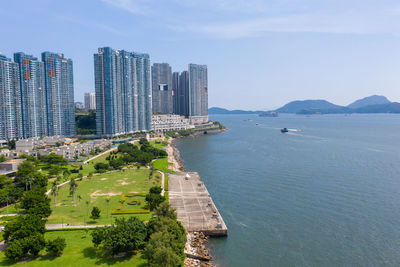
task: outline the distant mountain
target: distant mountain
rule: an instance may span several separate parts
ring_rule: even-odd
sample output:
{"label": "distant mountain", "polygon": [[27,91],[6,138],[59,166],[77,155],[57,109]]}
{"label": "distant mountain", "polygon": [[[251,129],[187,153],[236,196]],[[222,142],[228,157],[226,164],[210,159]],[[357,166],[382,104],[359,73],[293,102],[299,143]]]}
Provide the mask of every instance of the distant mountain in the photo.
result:
{"label": "distant mountain", "polygon": [[391,102],[387,104],[370,105],[366,106],[364,106],[359,108],[353,109],[346,107],[339,108],[333,109],[325,109],[303,110],[297,113],[298,114],[306,115],[315,114],[338,114],[365,113],[400,113],[400,103],[395,102]]}
{"label": "distant mountain", "polygon": [[208,109],[208,114],[243,114],[257,114],[263,112],[261,111],[254,111],[236,110],[228,110],[223,108],[213,107]]}
{"label": "distant mountain", "polygon": [[342,108],[342,106],[339,106],[329,102],[325,100],[303,100],[301,101],[293,101],[276,110],[275,111],[279,113],[299,113],[300,111],[307,110],[326,110],[331,109]]}
{"label": "distant mountain", "polygon": [[372,105],[361,107],[357,109],[356,109],[354,113],[400,113],[400,103],[395,102],[391,102],[386,104]]}
{"label": "distant mountain", "polygon": [[373,95],[372,96],[366,97],[362,99],[358,100],[347,106],[348,108],[353,109],[357,109],[363,107],[374,105],[378,105],[387,104],[391,103],[385,96]]}

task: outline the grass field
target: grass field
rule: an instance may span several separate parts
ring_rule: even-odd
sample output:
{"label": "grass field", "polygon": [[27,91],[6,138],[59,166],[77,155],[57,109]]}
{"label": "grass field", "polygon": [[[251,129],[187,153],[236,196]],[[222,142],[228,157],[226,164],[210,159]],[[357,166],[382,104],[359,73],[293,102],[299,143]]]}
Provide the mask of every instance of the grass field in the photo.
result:
{"label": "grass field", "polygon": [[[154,173],[153,177],[149,179],[150,170],[143,167],[139,169],[133,167],[129,169],[94,175],[91,179],[85,178],[81,181],[77,181],[78,185],[75,195],[75,206],[72,197],[69,192],[69,184],[60,187],[57,199],[57,205],[55,208],[54,197],[50,195],[51,201],[51,206],[53,211],[47,223],[52,224],[68,223],[72,225],[95,224],[111,224],[112,218],[124,216],[131,216],[133,215],[111,215],[112,210],[117,206],[123,206],[123,209],[143,209],[145,204],[144,198],[139,198],[134,200],[140,200],[141,205],[133,205],[121,204],[119,201],[123,193],[147,193],[150,187],[156,185],[160,185],[160,174]],[[89,218],[92,207],[97,206],[101,211],[101,217],[95,221]],[[138,216],[140,219],[147,220],[151,218],[151,214],[139,214],[134,216]],[[106,199],[111,199],[107,205]],[[82,198],[79,203],[78,195]],[[85,203],[89,201],[89,206]]]}
{"label": "grass field", "polygon": [[155,169],[159,170],[166,173],[172,173],[176,174],[177,172],[170,170],[169,167],[173,163],[169,163],[167,157],[163,158],[160,158],[156,160],[152,163]]}
{"label": "grass field", "polygon": [[82,230],[78,230],[76,231],[64,231],[48,232],[44,235],[46,239],[54,239],[59,236],[65,238],[67,245],[62,255],[62,256],[54,258],[47,255],[46,251],[42,251],[37,258],[26,262],[20,262],[16,264],[13,262],[6,259],[4,253],[0,253],[0,266],[53,266],[57,267],[78,266],[109,266],[111,265],[116,267],[133,266],[146,266],[146,260],[142,258],[141,254],[132,255],[128,255],[122,258],[105,258],[100,255],[93,246],[90,234],[86,237],[86,232]]}

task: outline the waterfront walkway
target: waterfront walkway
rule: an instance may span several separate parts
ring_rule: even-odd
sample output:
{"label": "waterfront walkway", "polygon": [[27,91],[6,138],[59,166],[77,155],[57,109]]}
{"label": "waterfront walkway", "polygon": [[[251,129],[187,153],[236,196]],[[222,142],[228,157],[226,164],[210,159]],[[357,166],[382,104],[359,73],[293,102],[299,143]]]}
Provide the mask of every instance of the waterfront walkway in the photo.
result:
{"label": "waterfront walkway", "polygon": [[[169,201],[172,207],[177,209],[178,219],[184,226],[188,232],[192,232],[197,231],[205,233],[212,236],[222,236],[227,235],[227,228],[222,218],[198,173],[196,172],[188,172],[190,173],[174,174],[169,174]],[[187,174],[190,176],[187,178]]]}

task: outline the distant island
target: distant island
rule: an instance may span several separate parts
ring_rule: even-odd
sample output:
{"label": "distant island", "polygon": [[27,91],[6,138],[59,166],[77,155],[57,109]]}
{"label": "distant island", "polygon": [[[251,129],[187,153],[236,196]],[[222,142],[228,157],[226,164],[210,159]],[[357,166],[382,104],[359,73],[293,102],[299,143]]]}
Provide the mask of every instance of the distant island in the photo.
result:
{"label": "distant island", "polygon": [[373,95],[355,101],[347,106],[343,106],[334,104],[325,100],[299,100],[293,101],[275,110],[261,111],[231,110],[214,107],[209,109],[209,114],[259,114],[267,112],[287,113],[308,115],[317,114],[340,114],[363,113],[400,113],[400,103],[389,101],[385,96]]}

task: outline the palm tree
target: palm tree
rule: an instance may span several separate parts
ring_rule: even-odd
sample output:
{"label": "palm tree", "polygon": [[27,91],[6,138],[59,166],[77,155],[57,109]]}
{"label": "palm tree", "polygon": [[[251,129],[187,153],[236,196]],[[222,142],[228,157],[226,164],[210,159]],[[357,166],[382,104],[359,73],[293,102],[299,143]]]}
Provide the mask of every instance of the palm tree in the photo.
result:
{"label": "palm tree", "polygon": [[51,191],[51,195],[55,196],[54,197],[55,205],[56,208],[56,198],[58,194],[58,186],[56,181],[54,181],[52,185]]}
{"label": "palm tree", "polygon": [[106,199],[107,207],[107,218],[109,214],[108,213],[108,208],[110,200],[109,198]]}
{"label": "palm tree", "polygon": [[85,202],[87,206],[87,215],[88,217],[89,207],[90,201],[88,200]]}
{"label": "palm tree", "polygon": [[2,198],[6,201],[7,209],[7,218],[8,216],[8,209],[10,198],[10,197],[8,194]]}
{"label": "palm tree", "polygon": [[72,193],[73,198],[73,202],[75,206],[75,200],[74,195],[76,190],[78,186],[78,185],[74,179],[72,178],[71,178],[70,183],[70,187],[69,189],[71,195]]}

